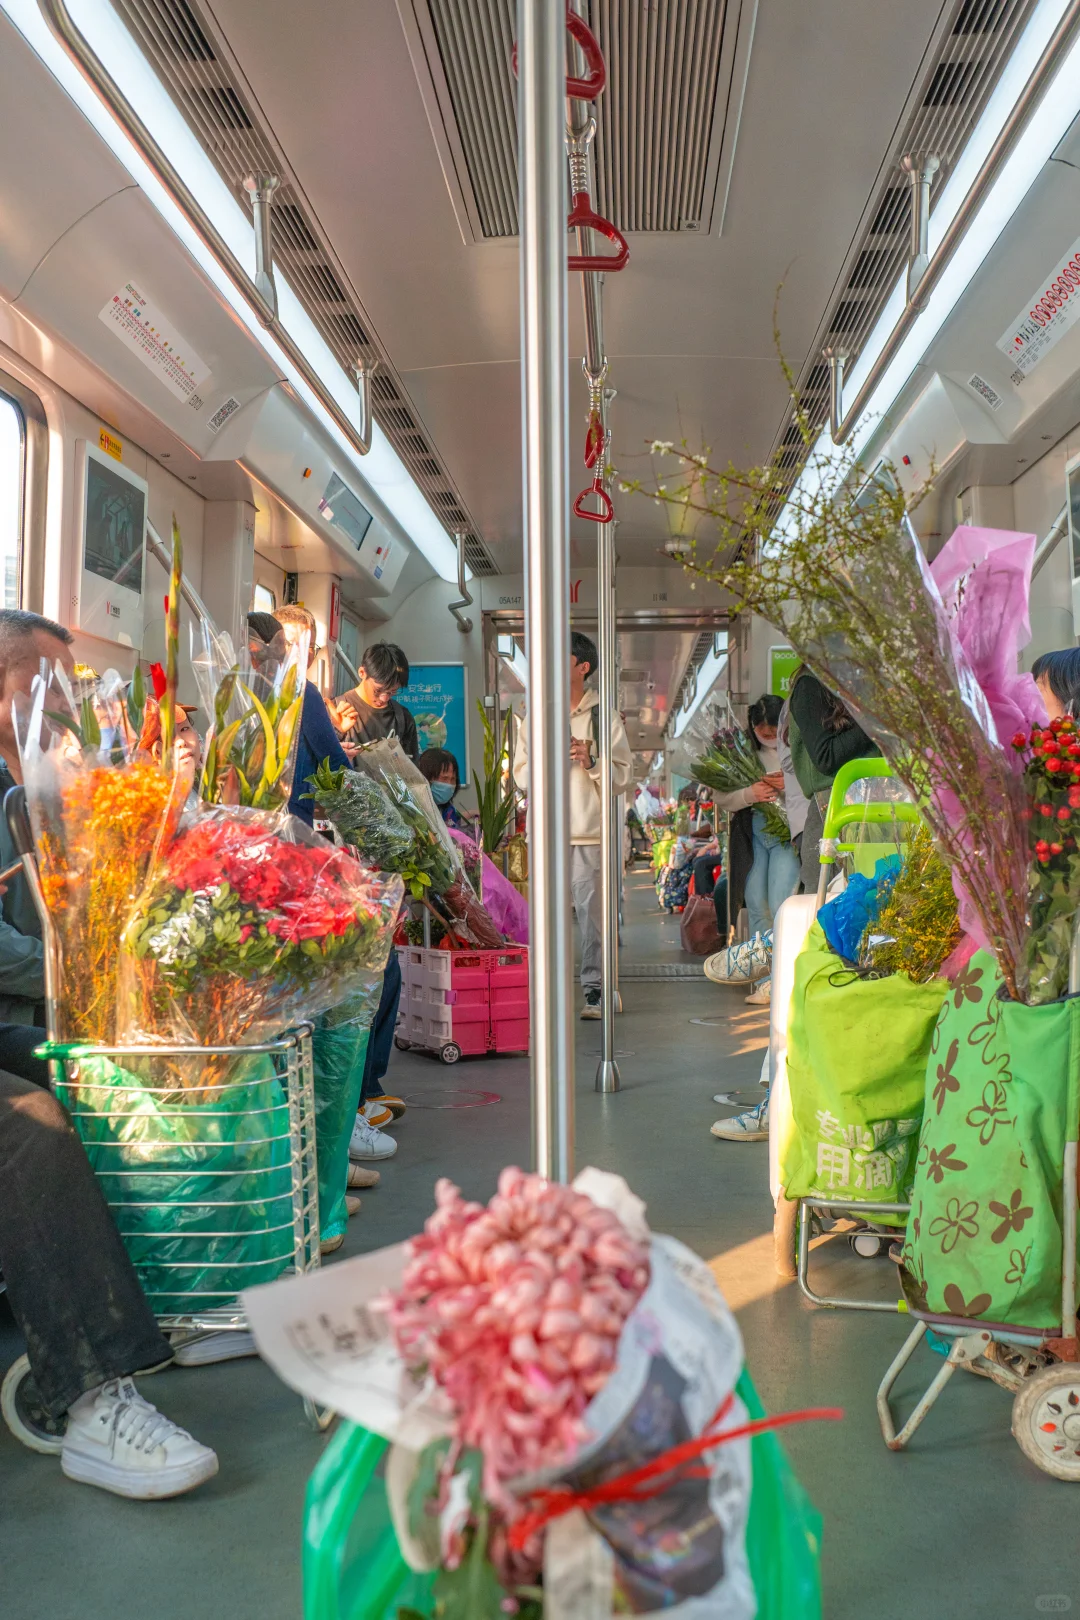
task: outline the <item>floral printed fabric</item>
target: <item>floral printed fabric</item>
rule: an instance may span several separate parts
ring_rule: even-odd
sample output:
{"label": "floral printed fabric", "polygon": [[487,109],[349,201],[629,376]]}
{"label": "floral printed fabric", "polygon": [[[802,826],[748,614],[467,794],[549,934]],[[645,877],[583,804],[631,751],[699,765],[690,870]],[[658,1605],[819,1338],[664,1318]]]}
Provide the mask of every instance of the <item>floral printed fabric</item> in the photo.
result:
{"label": "floral printed fabric", "polygon": [[956,978],[934,1031],[926,1074],[926,1101],[904,1259],[912,1302],[936,1314],[1042,1328],[1056,1328],[1060,1318],[1062,1174],[1067,1118],[1078,1118],[1077,1062],[1080,1057],[1080,998],[1034,1007],[1003,999],[993,958],[980,950]]}

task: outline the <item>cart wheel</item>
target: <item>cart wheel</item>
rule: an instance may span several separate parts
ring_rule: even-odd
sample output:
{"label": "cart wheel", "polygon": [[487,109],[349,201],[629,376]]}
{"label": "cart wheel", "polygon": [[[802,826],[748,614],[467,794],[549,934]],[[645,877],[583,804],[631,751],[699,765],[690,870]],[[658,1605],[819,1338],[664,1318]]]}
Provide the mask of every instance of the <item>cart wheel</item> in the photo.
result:
{"label": "cart wheel", "polygon": [[793,1280],[797,1276],[796,1253],[797,1222],[799,1205],[797,1199],[788,1199],[781,1188],[775,1207],[773,1230],[775,1274],[784,1279]]}
{"label": "cart wheel", "polygon": [[1013,1402],[1011,1426],[1013,1435],[1024,1454],[1043,1472],[1065,1481],[1080,1482],[1080,1367],[1065,1363],[1059,1363],[1042,1369],[1028,1377]]}
{"label": "cart wheel", "polygon": [[26,1447],[41,1454],[58,1455],[62,1449],[66,1418],[54,1419],[43,1408],[32,1376],[28,1356],[22,1355],[8,1370],[0,1387],[0,1410],[12,1434]]}
{"label": "cart wheel", "polygon": [[876,1233],[869,1231],[858,1231],[849,1235],[849,1243],[854,1253],[862,1258],[875,1258],[882,1254],[886,1247],[888,1240]]}
{"label": "cart wheel", "polygon": [[411,1043],[406,1039],[396,1035],[394,1039],[394,1044],[397,1049],[403,1051],[409,1051]]}
{"label": "cart wheel", "polygon": [[460,1046],[456,1043],[452,1042],[448,1042],[441,1047],[439,1053],[441,1060],[444,1064],[452,1064],[457,1062],[462,1056]]}

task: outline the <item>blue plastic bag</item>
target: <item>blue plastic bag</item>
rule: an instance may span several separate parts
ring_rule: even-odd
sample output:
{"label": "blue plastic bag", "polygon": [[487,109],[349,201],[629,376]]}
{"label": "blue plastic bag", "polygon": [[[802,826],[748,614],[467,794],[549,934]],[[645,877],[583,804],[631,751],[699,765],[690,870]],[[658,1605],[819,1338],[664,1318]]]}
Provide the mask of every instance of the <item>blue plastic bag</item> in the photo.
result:
{"label": "blue plastic bag", "polygon": [[857,961],[860,942],[868,925],[874,922],[899,873],[902,863],[899,855],[891,855],[877,861],[873,879],[857,872],[850,877],[845,889],[839,896],[822,907],[817,917],[832,951],[848,961]]}

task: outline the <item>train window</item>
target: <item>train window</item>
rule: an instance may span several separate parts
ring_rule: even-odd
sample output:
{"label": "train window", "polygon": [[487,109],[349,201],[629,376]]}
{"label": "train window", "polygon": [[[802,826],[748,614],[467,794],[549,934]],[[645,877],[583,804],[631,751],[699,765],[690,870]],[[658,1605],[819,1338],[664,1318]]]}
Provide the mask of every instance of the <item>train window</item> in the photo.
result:
{"label": "train window", "polygon": [[20,567],[21,561],[24,471],[24,432],[22,415],[14,403],[4,395],[0,395],[0,605],[7,609],[20,606]]}
{"label": "train window", "polygon": [[362,651],[360,629],[355,621],[343,614],[341,618],[337,648],[349,664],[344,663],[341,658],[335,659],[334,688],[336,696],[350,689],[356,684],[352,671],[357,668]]}
{"label": "train window", "polygon": [[275,612],[276,602],[275,593],[264,585],[256,584],[254,588],[252,607],[253,611],[271,613]]}

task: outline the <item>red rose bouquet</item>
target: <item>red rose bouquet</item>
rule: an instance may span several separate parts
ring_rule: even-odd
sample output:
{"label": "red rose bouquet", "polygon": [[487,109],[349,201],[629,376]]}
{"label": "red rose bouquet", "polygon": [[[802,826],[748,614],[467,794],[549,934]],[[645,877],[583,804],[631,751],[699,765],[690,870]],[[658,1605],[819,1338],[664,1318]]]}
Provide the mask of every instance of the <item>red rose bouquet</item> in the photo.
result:
{"label": "red rose bouquet", "polygon": [[294,818],[237,808],[202,808],[185,816],[176,836],[164,848],[124,937],[129,1036],[136,1038],[176,1038],[206,1045],[255,1041],[323,1010],[344,996],[355,976],[384,968],[404,888],[400,877],[368,873],[343,849],[333,847]]}
{"label": "red rose bouquet", "polygon": [[1065,716],[1012,736],[1013,746],[1022,757],[1029,805],[1020,813],[1028,825],[1031,862],[1028,896],[1029,922],[1025,958],[1028,980],[1028,1001],[1034,1005],[1056,1000],[1068,990],[1070,952],[1080,892],[1080,728],[1074,719]]}

